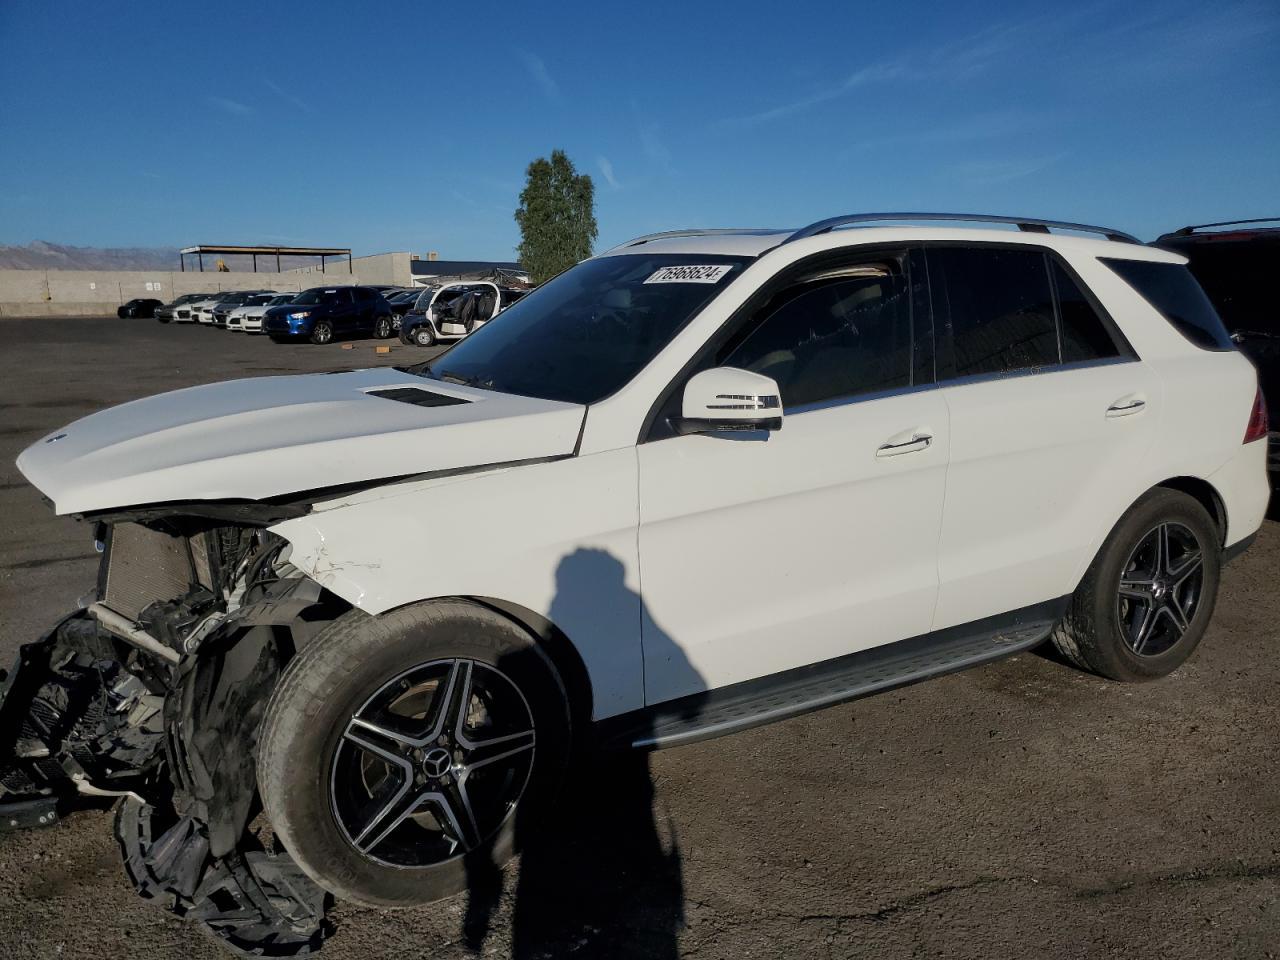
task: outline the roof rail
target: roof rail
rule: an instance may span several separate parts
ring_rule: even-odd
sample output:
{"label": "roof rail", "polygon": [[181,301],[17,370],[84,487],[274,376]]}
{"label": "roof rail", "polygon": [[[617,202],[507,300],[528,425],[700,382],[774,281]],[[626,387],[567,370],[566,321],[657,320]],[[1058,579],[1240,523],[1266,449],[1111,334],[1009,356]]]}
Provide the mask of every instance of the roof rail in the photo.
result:
{"label": "roof rail", "polygon": [[641,236],[617,245],[611,249],[616,250],[640,245],[656,240],[674,238],[706,236],[731,235],[766,235],[788,232],[777,228],[694,228],[655,233]]}
{"label": "roof rail", "polygon": [[815,222],[791,234],[783,243],[787,243],[828,232],[845,225],[887,221],[953,221],[1014,224],[1023,232],[1048,233],[1050,228],[1065,229],[1099,234],[1114,241],[1138,244],[1143,242],[1130,234],[1110,228],[1060,221],[996,215],[910,212],[906,213],[868,213],[839,216]]}
{"label": "roof rail", "polygon": [[1209,228],[1227,226],[1237,226],[1258,223],[1280,222],[1280,217],[1264,217],[1232,221],[1227,221],[1186,226],[1163,236],[1183,236],[1190,235],[1195,231]]}

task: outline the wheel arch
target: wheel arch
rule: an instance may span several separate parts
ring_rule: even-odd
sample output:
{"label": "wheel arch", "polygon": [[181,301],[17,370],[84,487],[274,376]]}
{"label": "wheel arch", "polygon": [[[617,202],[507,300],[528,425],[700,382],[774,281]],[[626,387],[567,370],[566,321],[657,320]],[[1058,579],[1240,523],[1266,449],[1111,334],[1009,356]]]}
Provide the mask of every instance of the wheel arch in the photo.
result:
{"label": "wheel arch", "polygon": [[1163,488],[1175,490],[1190,496],[1202,505],[1214,521],[1219,533],[1220,546],[1224,545],[1228,529],[1228,518],[1224,499],[1215,487],[1207,480],[1191,476],[1181,476],[1164,480],[1151,489]]}
{"label": "wheel arch", "polygon": [[585,662],[575,644],[561,628],[544,616],[520,604],[494,597],[463,595],[422,598],[405,605],[382,611],[377,617],[407,606],[415,606],[439,601],[456,600],[471,602],[489,609],[511,621],[528,633],[551,660],[564,684],[569,701],[571,719],[575,732],[586,731],[593,721],[594,707],[593,688]]}
{"label": "wheel arch", "polygon": [[519,604],[497,598],[478,596],[470,596],[462,598],[489,608],[511,620],[529,632],[552,661],[566,687],[574,730],[580,732],[588,729],[594,714],[594,695],[589,673],[578,648],[562,629],[546,617]]}
{"label": "wheel arch", "polygon": [[1118,514],[1102,527],[1086,558],[1081,563],[1072,581],[1071,592],[1075,591],[1098,556],[1103,546],[1116,528],[1141,500],[1155,490],[1164,489],[1174,490],[1190,496],[1203,506],[1213,521],[1218,533],[1220,547],[1224,546],[1228,528],[1227,524],[1228,518],[1224,499],[1212,483],[1200,477],[1181,475],[1157,482],[1144,490]]}

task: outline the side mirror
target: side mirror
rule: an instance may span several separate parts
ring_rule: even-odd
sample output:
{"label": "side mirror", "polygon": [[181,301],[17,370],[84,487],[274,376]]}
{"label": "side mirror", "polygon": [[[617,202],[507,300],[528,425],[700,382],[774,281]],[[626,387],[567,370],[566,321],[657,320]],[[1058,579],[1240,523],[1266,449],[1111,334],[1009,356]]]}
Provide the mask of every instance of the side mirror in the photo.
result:
{"label": "side mirror", "polygon": [[730,367],[718,367],[698,373],[686,384],[682,399],[682,416],[676,425],[678,432],[684,434],[729,431],[775,431],[781,429],[783,414],[779,387],[772,378],[748,371]]}

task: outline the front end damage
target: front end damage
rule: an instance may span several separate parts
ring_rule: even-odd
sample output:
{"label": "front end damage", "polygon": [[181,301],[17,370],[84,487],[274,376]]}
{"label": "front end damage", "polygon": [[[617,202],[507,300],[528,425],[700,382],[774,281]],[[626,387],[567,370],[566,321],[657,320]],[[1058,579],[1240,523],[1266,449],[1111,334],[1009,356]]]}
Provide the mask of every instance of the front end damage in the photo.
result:
{"label": "front end damage", "polygon": [[75,806],[116,801],[115,832],[127,873],[139,894],[181,917],[201,922],[233,949],[254,955],[293,956],[315,951],[328,933],[328,897],[274,842],[257,797],[255,765],[257,730],[278,676],[297,648],[348,606],[288,563],[288,544],[265,528],[285,516],[247,509],[199,510],[150,509],[96,521],[103,556],[96,597],[21,652],[12,670],[0,670],[0,830],[50,825]]}

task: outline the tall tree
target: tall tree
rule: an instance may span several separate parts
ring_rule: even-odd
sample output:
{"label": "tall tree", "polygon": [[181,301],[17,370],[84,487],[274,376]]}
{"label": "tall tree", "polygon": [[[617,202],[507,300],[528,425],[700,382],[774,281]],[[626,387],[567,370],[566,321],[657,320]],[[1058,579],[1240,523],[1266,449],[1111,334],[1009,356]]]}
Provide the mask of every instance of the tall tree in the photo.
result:
{"label": "tall tree", "polygon": [[519,260],[535,283],[541,283],[578,262],[591,256],[593,245],[598,233],[594,210],[594,183],[588,174],[578,174],[572,162],[562,150],[553,150],[549,158],[537,158],[528,166],[526,185],[520,196],[520,205],[515,214],[522,238],[517,251]]}

